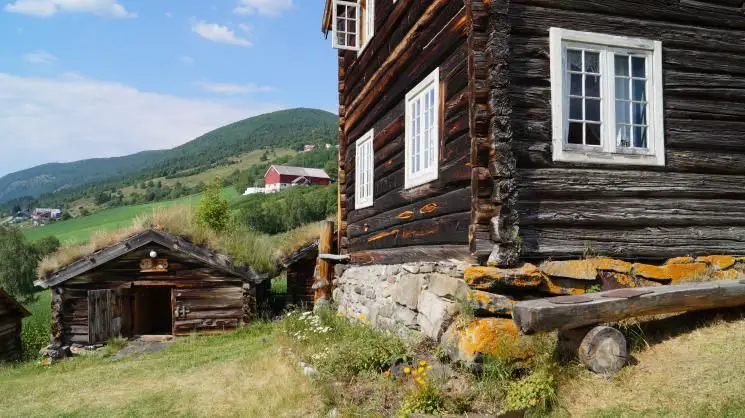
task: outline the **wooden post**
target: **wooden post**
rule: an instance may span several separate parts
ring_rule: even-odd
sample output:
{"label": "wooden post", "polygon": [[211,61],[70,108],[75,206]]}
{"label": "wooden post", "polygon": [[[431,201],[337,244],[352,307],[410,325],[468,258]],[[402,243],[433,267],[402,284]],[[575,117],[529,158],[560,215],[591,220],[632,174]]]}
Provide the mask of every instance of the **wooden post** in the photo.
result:
{"label": "wooden post", "polygon": [[[329,302],[331,299],[331,288],[333,273],[333,265],[328,261],[318,257],[313,287],[314,291],[314,303],[316,304]],[[334,228],[334,222],[330,221],[323,221],[322,225],[319,244],[319,254],[327,254],[333,252]]]}

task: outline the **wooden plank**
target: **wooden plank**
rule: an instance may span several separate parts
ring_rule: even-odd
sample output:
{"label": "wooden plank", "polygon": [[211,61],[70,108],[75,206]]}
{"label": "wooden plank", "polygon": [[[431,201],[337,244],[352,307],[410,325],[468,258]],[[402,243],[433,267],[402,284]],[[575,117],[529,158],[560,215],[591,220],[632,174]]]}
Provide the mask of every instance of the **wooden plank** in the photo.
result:
{"label": "wooden plank", "polygon": [[371,250],[351,252],[351,263],[357,265],[388,264],[400,264],[410,262],[414,260],[424,262],[441,262],[445,261],[459,263],[474,263],[473,259],[467,245],[440,245],[418,246],[377,250]]}
{"label": "wooden plank", "polygon": [[604,292],[587,295],[591,300],[585,303],[571,304],[555,304],[549,299],[543,299],[519,302],[513,309],[513,317],[523,333],[529,334],[557,330],[565,330],[603,323],[609,323],[635,317],[740,306],[745,305],[745,281],[719,281],[703,283],[654,287],[649,289],[650,293],[631,298],[618,298],[606,297]]}
{"label": "wooden plank", "polygon": [[[331,287],[334,267],[330,261],[322,259],[318,259],[312,287],[315,290],[314,295],[314,303],[327,302],[331,301]],[[319,253],[327,254],[333,252],[334,228],[334,223],[330,221],[322,221],[319,243],[318,249]]]}
{"label": "wooden plank", "polygon": [[353,251],[422,245],[443,244],[468,244],[468,233],[470,221],[470,212],[461,212],[413,222],[398,226],[385,229],[378,232],[351,238],[349,242],[349,248]]}

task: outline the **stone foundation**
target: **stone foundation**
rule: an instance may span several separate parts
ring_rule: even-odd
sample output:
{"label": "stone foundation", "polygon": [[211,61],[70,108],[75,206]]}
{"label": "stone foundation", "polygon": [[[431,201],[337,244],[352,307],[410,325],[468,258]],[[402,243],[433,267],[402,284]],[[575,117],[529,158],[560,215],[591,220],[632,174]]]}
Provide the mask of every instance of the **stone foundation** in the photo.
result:
{"label": "stone foundation", "polygon": [[463,278],[466,265],[435,263],[414,263],[401,265],[376,266],[337,266],[333,297],[338,305],[339,313],[366,322],[377,328],[388,330],[405,337],[418,332],[438,341],[461,309],[458,300],[464,300],[468,292],[468,288]]}
{"label": "stone foundation", "polygon": [[[389,330],[401,336],[424,335],[442,343],[451,358],[467,363],[477,362],[485,354],[524,359],[530,356],[528,339],[520,334],[512,318],[512,306],[523,300],[564,295],[575,295],[614,289],[664,285],[700,281],[745,279],[745,257],[729,256],[709,256],[705,257],[677,257],[659,265],[644,264],[603,257],[563,261],[547,261],[539,265],[527,264],[510,269],[443,263],[415,263],[399,265],[349,266],[337,265],[333,294],[340,314],[362,321],[380,329]],[[468,315],[458,316],[464,308],[468,310]]]}

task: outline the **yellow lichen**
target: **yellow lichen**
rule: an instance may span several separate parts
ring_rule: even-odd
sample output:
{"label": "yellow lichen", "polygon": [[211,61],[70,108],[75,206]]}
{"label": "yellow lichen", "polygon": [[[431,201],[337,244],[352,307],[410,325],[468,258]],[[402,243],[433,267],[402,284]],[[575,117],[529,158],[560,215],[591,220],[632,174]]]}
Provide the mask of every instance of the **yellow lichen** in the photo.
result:
{"label": "yellow lichen", "polygon": [[695,261],[699,263],[704,263],[718,270],[722,270],[727,269],[731,267],[735,264],[736,260],[734,256],[712,255],[713,256],[697,257]]}
{"label": "yellow lichen", "polygon": [[516,324],[513,320],[504,318],[486,318],[472,321],[465,328],[458,331],[459,347],[462,356],[473,359],[478,353],[495,355],[499,357],[508,358],[526,359],[530,357],[530,353],[520,334]]}

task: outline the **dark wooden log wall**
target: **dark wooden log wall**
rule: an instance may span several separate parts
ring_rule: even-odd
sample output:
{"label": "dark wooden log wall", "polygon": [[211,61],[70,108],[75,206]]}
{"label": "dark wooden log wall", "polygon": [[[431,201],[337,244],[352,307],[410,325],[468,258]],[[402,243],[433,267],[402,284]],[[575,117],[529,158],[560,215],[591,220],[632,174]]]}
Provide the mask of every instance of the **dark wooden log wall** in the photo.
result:
{"label": "dark wooden log wall", "polygon": [[316,258],[311,258],[313,257],[300,260],[288,267],[286,272],[287,280],[287,299],[290,304],[297,306],[313,306],[314,298],[314,291],[313,287],[314,277],[314,273],[316,266]]}
{"label": "dark wooden log wall", "polygon": [[[740,209],[745,201],[745,68],[745,17],[742,0],[618,0],[510,0],[509,11],[511,30],[510,93],[512,105],[513,151],[518,158],[519,218],[523,258],[577,258],[589,253],[636,258],[655,259],[686,254],[745,253],[745,214]],[[549,27],[645,38],[663,41],[666,167],[583,165],[552,162],[549,53]]]}
{"label": "dark wooden log wall", "polygon": [[[469,28],[468,15],[463,0],[401,0],[395,3],[387,0],[376,0],[376,34],[358,58],[356,52],[340,52],[340,113],[341,119],[340,174],[340,246],[343,253],[351,252],[354,260],[374,260],[378,263],[396,262],[401,259],[418,260],[420,255],[431,248],[446,258],[469,258],[468,247],[471,210],[471,173],[469,123],[468,58],[467,37]],[[438,180],[412,189],[404,190],[404,122],[406,93],[439,66],[440,70],[441,109]],[[355,141],[371,128],[375,129],[374,146],[374,206],[360,210],[354,210]]]}
{"label": "dark wooden log wall", "polygon": [[0,314],[0,362],[7,361],[16,361],[20,359],[22,354],[21,335],[21,323],[22,319],[20,315],[13,312],[11,313]]}
{"label": "dark wooden log wall", "polygon": [[[128,289],[158,286],[175,289],[175,305],[185,307],[185,314],[174,318],[173,329],[176,335],[184,335],[193,332],[217,332],[233,328],[248,321],[256,312],[256,284],[244,283],[238,278],[228,276],[223,272],[206,266],[202,263],[161,246],[147,246],[97,268],[83,275],[52,288],[52,331],[54,343],[59,346],[75,343],[89,344],[89,312],[88,291],[104,289]],[[169,259],[169,271],[165,273],[140,273],[139,262],[154,248],[159,254],[159,258]],[[122,332],[131,334],[131,330],[125,326]]]}

